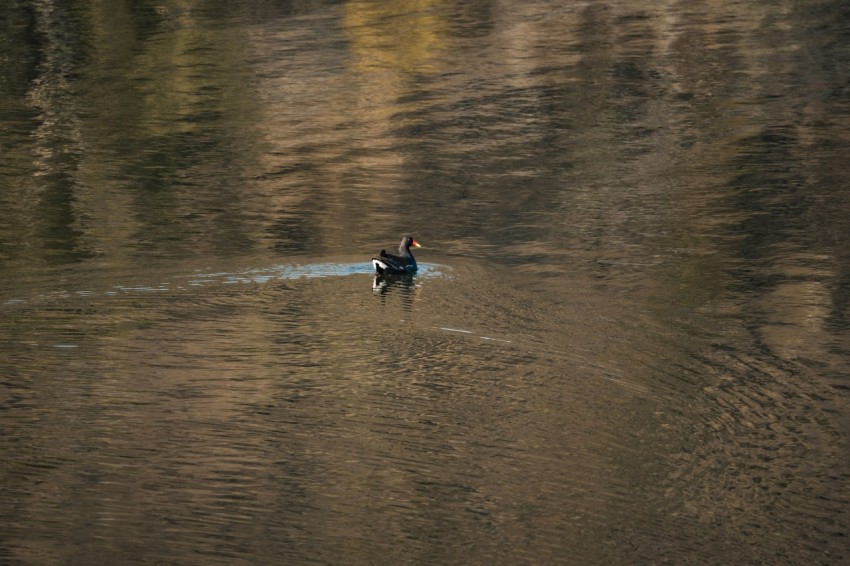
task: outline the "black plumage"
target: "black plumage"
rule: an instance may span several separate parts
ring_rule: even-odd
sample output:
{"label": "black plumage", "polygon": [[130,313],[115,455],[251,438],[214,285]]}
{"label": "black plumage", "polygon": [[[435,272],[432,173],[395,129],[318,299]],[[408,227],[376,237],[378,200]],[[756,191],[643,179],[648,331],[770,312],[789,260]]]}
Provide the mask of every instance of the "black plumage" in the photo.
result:
{"label": "black plumage", "polygon": [[411,247],[422,247],[410,234],[403,237],[399,246],[399,256],[388,254],[385,250],[381,250],[379,256],[372,258],[373,265],[378,275],[389,275],[394,274],[399,275],[416,273],[417,269],[417,264],[413,255],[410,250]]}

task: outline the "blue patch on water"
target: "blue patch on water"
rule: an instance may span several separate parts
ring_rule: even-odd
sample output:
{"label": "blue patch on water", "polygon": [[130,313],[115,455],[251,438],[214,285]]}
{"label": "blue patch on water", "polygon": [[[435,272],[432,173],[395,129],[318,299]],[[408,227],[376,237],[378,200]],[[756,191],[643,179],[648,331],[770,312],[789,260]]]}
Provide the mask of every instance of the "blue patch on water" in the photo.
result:
{"label": "blue patch on water", "polygon": [[[262,284],[272,280],[286,280],[306,278],[318,278],[357,275],[374,275],[374,270],[370,263],[325,263],[298,265],[281,265],[269,268],[247,270],[236,273],[209,273],[197,276],[189,281],[189,285],[200,285],[219,282],[226,284],[258,283]],[[437,264],[421,263],[415,277],[434,277],[441,276],[446,268]]]}

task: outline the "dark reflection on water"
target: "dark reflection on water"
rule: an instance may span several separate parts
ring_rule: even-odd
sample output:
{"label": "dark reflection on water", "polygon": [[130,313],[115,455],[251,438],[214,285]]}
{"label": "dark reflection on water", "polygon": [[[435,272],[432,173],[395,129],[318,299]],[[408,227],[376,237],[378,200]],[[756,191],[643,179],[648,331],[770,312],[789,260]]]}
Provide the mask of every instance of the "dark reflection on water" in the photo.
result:
{"label": "dark reflection on water", "polygon": [[[848,557],[850,486],[848,376],[847,134],[850,15],[844,2],[820,1],[789,5],[445,2],[136,2],[131,6],[20,0],[1,17],[0,150],[0,265],[0,561],[16,563],[227,563],[844,563]],[[409,231],[424,243],[415,277],[375,279],[367,260]]]}
{"label": "dark reflection on water", "polygon": [[382,304],[386,304],[386,300],[388,296],[399,296],[407,309],[411,308],[418,292],[416,282],[416,276],[410,275],[396,276],[390,275],[373,276],[372,286],[373,292],[382,299]]}

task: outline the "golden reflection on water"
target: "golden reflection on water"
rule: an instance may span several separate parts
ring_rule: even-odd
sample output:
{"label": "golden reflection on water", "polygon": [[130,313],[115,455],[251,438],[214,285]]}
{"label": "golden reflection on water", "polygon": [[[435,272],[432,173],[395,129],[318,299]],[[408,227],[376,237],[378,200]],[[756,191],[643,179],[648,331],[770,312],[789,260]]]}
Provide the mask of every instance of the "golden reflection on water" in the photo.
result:
{"label": "golden reflection on water", "polygon": [[365,72],[373,73],[370,83],[374,87],[373,94],[383,91],[386,98],[392,99],[400,94],[399,88],[392,88],[394,79],[398,84],[405,85],[408,78],[422,74],[431,75],[441,72],[440,56],[452,48],[446,17],[450,3],[443,0],[406,0],[391,3],[368,0],[345,2],[342,24],[351,41],[353,59],[351,69],[358,74]]}

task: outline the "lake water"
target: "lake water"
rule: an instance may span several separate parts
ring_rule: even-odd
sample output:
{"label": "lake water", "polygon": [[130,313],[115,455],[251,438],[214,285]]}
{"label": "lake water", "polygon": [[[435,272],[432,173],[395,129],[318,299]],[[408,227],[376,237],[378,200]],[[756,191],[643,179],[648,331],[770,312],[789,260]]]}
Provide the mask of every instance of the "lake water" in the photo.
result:
{"label": "lake water", "polygon": [[[0,562],[16,564],[838,564],[850,561],[850,161],[850,10],[844,1],[735,2],[270,1],[106,1],[13,0],[0,17],[0,205]],[[383,248],[392,250],[405,232],[421,241],[419,274],[409,279],[374,281],[369,259]]]}

